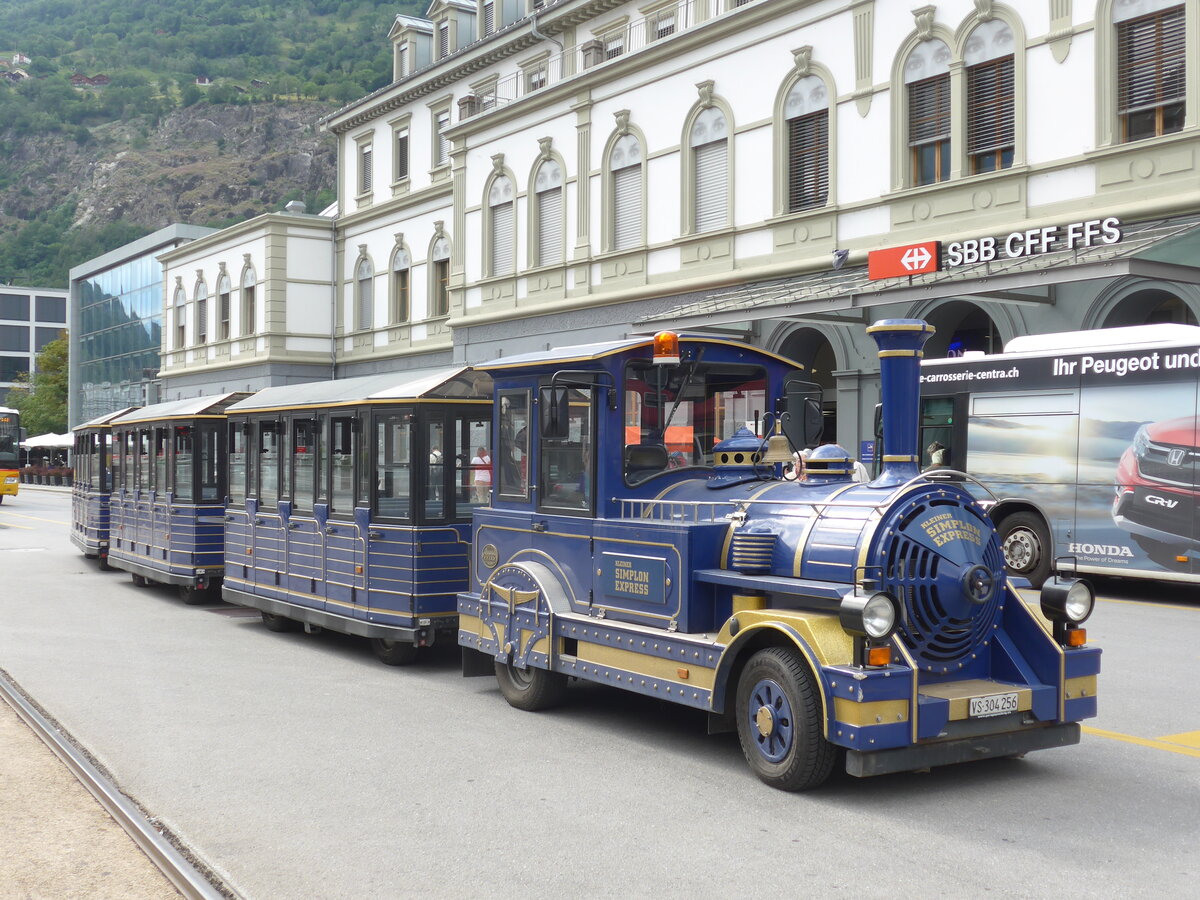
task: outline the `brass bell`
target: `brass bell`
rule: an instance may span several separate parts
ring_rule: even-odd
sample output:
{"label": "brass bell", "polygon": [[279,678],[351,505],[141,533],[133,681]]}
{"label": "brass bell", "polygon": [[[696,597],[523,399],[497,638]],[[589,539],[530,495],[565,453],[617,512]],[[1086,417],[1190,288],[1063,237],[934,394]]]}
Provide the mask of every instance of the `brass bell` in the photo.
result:
{"label": "brass bell", "polygon": [[769,437],[766,451],[761,460],[764,464],[786,463],[792,461],[793,455],[790,443],[785,435],[781,433],[780,423],[776,420],[774,433]]}

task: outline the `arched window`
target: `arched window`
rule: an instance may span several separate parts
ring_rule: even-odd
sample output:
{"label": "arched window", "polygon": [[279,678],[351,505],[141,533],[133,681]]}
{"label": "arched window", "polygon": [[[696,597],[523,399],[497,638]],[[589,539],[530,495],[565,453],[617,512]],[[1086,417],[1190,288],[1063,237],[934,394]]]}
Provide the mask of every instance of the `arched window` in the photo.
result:
{"label": "arched window", "polygon": [[231,288],[231,281],[228,276],[223,274],[219,279],[217,289],[218,295],[219,331],[219,340],[227,340],[230,336]]}
{"label": "arched window", "polygon": [[407,250],[402,247],[397,247],[393,255],[391,265],[391,314],[390,319],[393,324],[408,322],[410,316],[411,258]]}
{"label": "arched window", "polygon": [[512,180],[506,176],[498,176],[492,181],[488,195],[490,238],[490,257],[488,270],[490,275],[508,275],[513,273],[515,265],[515,219],[514,208],[515,192]]}
{"label": "arched window", "polygon": [[947,180],[950,174],[951,130],[951,95],[949,65],[951,54],[949,47],[942,40],[930,39],[920,43],[911,52],[905,62],[904,73],[908,104],[908,144],[910,151],[912,183],[916,185],[930,184]]}
{"label": "arched window", "polygon": [[207,287],[203,277],[197,281],[194,293],[196,322],[195,326],[196,344],[201,345],[207,343],[208,329]]}
{"label": "arched window", "polygon": [[373,268],[369,259],[362,256],[357,263],[355,279],[357,302],[357,322],[355,327],[359,330],[370,329],[373,324],[374,298],[373,293]]}
{"label": "arched window", "polygon": [[449,301],[448,290],[450,255],[450,241],[443,236],[436,239],[431,248],[430,257],[430,306],[428,316],[433,317],[439,317],[448,315],[448,307]]}
{"label": "arched window", "polygon": [[689,146],[691,150],[692,182],[694,193],[694,206],[691,226],[694,232],[702,232],[725,226],[729,221],[728,160],[728,125],[724,113],[716,106],[702,110],[696,117],[689,134]]}
{"label": "arched window", "polygon": [[186,305],[187,301],[186,292],[180,284],[175,290],[173,300],[175,323],[175,336],[174,349],[181,349],[185,346],[186,332]]}
{"label": "arched window", "polygon": [[256,316],[256,276],[252,267],[248,266],[243,271],[241,282],[242,299],[241,306],[241,335],[246,336],[254,334],[257,329]]}
{"label": "arched window", "polygon": [[788,93],[784,103],[784,114],[787,130],[787,212],[793,212],[825,206],[828,202],[829,186],[829,144],[828,91],[823,80],[812,74],[798,80]]}
{"label": "arched window", "polygon": [[1012,166],[1014,150],[1014,36],[1010,24],[998,18],[994,18],[977,26],[968,37],[965,48],[967,115],[967,151],[970,174],[994,171]]}
{"label": "arched window", "polygon": [[1113,4],[1113,19],[1116,30],[1117,82],[1117,109],[1120,141],[1129,142],[1181,131],[1184,125],[1186,90],[1185,25],[1185,4],[1175,0],[1121,0]]}
{"label": "arched window", "polygon": [[547,159],[539,165],[534,177],[535,226],[536,232],[534,239],[535,250],[534,265],[539,266],[551,265],[562,261],[564,245],[563,192],[563,173],[560,164],[552,159]]}
{"label": "arched window", "polygon": [[611,201],[612,219],[611,240],[612,250],[626,250],[640,245],[643,241],[642,184],[642,149],[637,137],[630,133],[620,137],[615,143],[610,154],[609,167],[612,186]]}

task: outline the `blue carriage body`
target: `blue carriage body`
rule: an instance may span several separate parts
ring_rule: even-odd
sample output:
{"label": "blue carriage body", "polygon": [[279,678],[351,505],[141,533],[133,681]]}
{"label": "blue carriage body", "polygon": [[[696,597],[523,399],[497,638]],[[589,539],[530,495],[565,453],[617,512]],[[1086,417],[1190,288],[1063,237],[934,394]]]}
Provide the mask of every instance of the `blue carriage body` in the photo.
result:
{"label": "blue carriage body", "polygon": [[[796,364],[738,344],[707,338],[682,338],[679,364],[656,367],[649,361],[655,341],[638,339],[494,361],[481,367],[495,378],[497,457],[512,470],[507,487],[502,470],[491,508],[476,511],[471,589],[458,597],[465,673],[479,675],[494,668],[509,701],[519,706],[549,682],[542,673],[586,679],[706,710],[715,728],[739,730],[747,757],[765,780],[789,758],[777,700],[793,716],[778,676],[758,675],[764,655],[795,661],[816,694],[821,745],[846,749],[846,769],[857,776],[899,771],[1075,743],[1080,719],[1095,715],[1099,649],[1066,644],[1063,630],[1008,586],[997,538],[984,509],[958,482],[924,476],[916,468],[917,365],[929,325],[901,319],[871,329],[880,346],[885,418],[884,473],[868,485],[851,481],[851,465],[813,467],[806,481],[785,481],[779,464],[763,461],[768,443],[746,431],[775,409]],[[901,622],[883,641],[865,638],[855,612],[877,592],[887,595]],[[571,469],[546,461],[579,443],[595,464],[570,491]],[[741,395],[761,404],[730,415]],[[565,416],[571,424],[564,430],[547,421]],[[778,786],[798,786],[781,775]],[[507,458],[524,457],[519,470]]]}
{"label": "blue carriage body", "polygon": [[72,521],[71,540],[87,558],[100,558],[102,566],[107,567],[110,524],[109,500],[112,488],[113,466],[111,423],[135,408],[128,407],[95,418],[75,428],[73,460],[74,475],[72,487]]}
{"label": "blue carriage body", "polygon": [[488,445],[487,422],[490,412],[490,379],[462,368],[393,373],[312,384],[268,388],[231,407],[230,500],[226,524],[226,574],[222,596],[231,602],[261,610],[269,624],[299,623],[374,639],[385,656],[393,644],[424,646],[456,627],[456,594],[466,587],[472,510],[486,500],[470,462],[478,447]]}
{"label": "blue carriage body", "polygon": [[179,586],[189,597],[219,585],[224,571],[224,526],[225,522],[224,453],[226,438],[225,408],[247,394],[235,392],[222,395],[171,401],[139,408],[112,420],[114,478],[109,503],[109,532],[108,565],[130,572],[137,583],[154,582]]}

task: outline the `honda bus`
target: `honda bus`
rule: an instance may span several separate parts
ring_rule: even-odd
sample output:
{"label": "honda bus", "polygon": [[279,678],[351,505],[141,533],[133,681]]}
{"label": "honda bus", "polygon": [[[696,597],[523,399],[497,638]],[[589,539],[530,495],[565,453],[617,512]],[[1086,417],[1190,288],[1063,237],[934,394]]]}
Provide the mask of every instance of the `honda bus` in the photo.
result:
{"label": "honda bus", "polygon": [[961,357],[923,361],[921,380],[922,408],[920,444],[923,468],[955,470],[968,474],[998,527],[1008,570],[1039,588],[1053,570],[1169,581],[1200,581],[1200,405],[1200,326],[1162,324],[1017,337],[999,354],[968,353]]}

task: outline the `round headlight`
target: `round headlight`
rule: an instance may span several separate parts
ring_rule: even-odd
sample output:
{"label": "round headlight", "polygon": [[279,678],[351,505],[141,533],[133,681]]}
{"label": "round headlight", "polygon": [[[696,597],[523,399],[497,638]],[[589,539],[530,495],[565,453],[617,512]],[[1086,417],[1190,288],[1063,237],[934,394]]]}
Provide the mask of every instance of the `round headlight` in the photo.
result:
{"label": "round headlight", "polygon": [[879,639],[886,637],[894,630],[896,619],[896,611],[895,606],[890,597],[885,594],[878,593],[871,596],[867,601],[862,611],[863,629],[870,638]]}
{"label": "round headlight", "polygon": [[1073,623],[1078,624],[1086,620],[1091,614],[1094,604],[1094,596],[1089,584],[1082,581],[1076,581],[1069,589],[1062,609],[1066,615]]}

